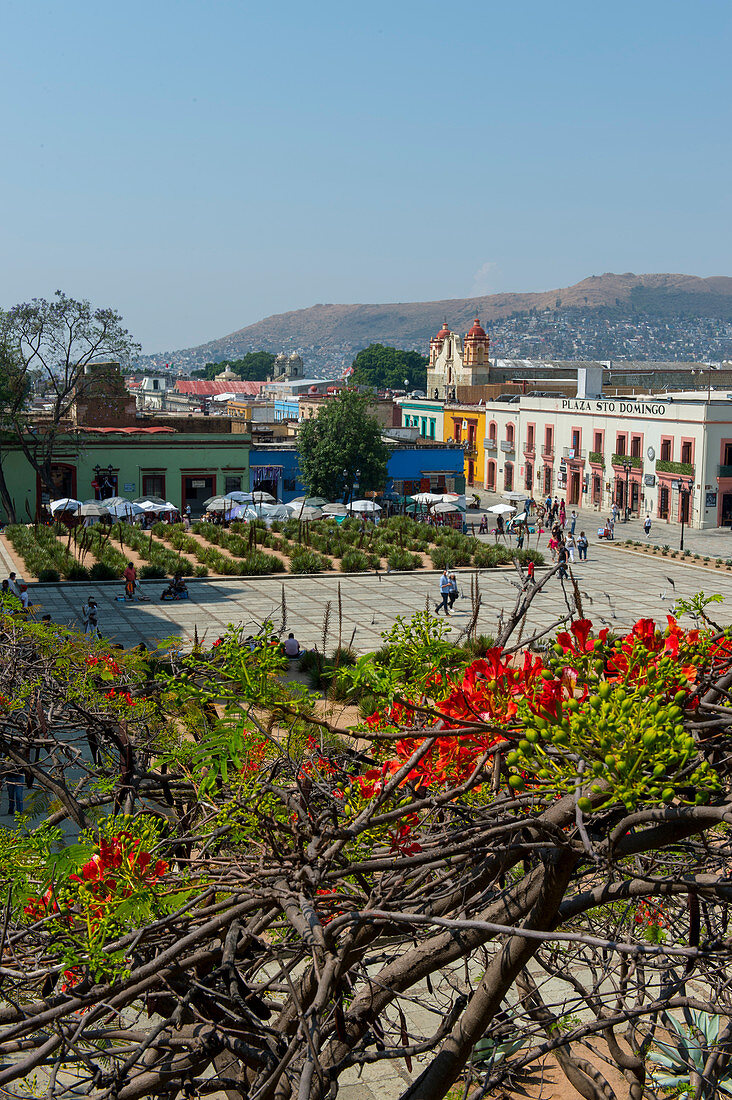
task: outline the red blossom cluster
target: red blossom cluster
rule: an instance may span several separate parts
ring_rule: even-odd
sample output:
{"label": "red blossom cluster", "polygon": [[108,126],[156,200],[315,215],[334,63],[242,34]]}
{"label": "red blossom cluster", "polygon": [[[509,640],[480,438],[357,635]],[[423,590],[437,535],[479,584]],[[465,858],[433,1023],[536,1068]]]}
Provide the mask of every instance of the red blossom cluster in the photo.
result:
{"label": "red blossom cluster", "polygon": [[642,924],[648,927],[654,927],[661,928],[665,927],[665,923],[663,911],[660,907],[654,905],[649,902],[641,901],[637,906],[634,917],[635,924]]}
{"label": "red blossom cluster", "polygon": [[133,707],[137,705],[137,701],[132,696],[129,691],[123,692],[119,692],[114,689],[110,689],[104,696],[105,699],[110,701],[115,700],[125,702],[129,707]]}
{"label": "red blossom cluster", "polygon": [[87,666],[91,668],[95,667],[101,664],[108,671],[113,675],[119,675],[121,670],[116,661],[109,655],[96,656],[92,654],[88,654],[85,659]]}

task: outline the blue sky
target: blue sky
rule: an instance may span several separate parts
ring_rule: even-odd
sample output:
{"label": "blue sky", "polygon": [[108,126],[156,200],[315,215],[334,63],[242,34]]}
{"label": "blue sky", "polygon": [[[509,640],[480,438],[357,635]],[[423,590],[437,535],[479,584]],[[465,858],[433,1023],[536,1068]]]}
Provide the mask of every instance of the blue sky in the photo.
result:
{"label": "blue sky", "polygon": [[730,274],[731,5],[725,0],[620,0],[614,4],[376,0],[367,5],[281,0],[266,5],[224,0],[129,0],[124,5],[3,0],[0,78],[3,118],[0,307],[57,289],[119,309],[146,352],[172,350],[213,339],[268,315],[323,302],[412,301],[564,286],[605,271]]}

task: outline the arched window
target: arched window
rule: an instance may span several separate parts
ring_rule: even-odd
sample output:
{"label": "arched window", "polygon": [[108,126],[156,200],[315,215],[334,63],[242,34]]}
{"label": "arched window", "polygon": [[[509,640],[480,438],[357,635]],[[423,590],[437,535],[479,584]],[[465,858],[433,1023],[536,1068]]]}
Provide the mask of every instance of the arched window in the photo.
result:
{"label": "arched window", "polygon": [[487,464],[486,481],[486,489],[495,490],[496,484],[496,465],[495,461],[489,460]]}
{"label": "arched window", "polygon": [[511,443],[515,442],[514,441],[514,434],[515,428],[513,423],[509,422],[506,426],[506,440]]}

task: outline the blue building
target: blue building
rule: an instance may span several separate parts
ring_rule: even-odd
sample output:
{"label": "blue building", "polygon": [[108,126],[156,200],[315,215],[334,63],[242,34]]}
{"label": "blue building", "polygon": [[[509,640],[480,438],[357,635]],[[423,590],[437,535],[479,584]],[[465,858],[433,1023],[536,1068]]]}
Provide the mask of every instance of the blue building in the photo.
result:
{"label": "blue building", "polygon": [[280,501],[286,503],[307,492],[306,488],[299,479],[298,453],[296,442],[279,444],[253,445],[250,449],[250,491],[258,490],[268,492]]}
{"label": "blue building", "polygon": [[463,493],[465,489],[464,464],[464,454],[462,448],[448,443],[429,445],[394,444],[388,464],[388,480],[386,489],[401,494],[411,494],[422,491]]}
{"label": "blue building", "polygon": [[274,418],[275,422],[286,420],[293,420],[297,421],[299,416],[299,401],[297,396],[291,397],[276,397],[274,404]]}

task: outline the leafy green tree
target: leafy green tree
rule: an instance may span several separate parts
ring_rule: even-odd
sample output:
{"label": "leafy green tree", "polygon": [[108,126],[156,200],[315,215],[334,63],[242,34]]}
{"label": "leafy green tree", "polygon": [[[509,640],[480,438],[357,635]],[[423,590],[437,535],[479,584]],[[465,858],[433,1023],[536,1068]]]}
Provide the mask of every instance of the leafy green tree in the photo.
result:
{"label": "leafy green tree", "polygon": [[[38,298],[15,306],[0,315],[0,390],[4,391],[2,426],[13,436],[47,491],[53,492],[52,468],[59,435],[68,431],[72,405],[84,391],[86,369],[92,362],[112,358],[124,365],[139,348],[123,325],[121,315],[111,308],[95,308],[86,300],[76,300],[58,290],[52,300]],[[28,398],[34,388],[43,392],[50,408],[40,425],[28,408]]]}
{"label": "leafy green tree", "polygon": [[348,388],[334,398],[324,401],[316,418],[304,422],[299,433],[300,471],[310,493],[332,499],[341,497],[345,500],[357,481],[361,493],[382,488],[386,479],[389,450],[381,437],[381,426],[369,410],[370,397]]}
{"label": "leafy green tree", "polygon": [[240,359],[207,363],[203,369],[193,372],[193,377],[209,379],[213,379],[226,368],[230,369],[244,381],[263,381],[272,373],[276,356],[269,352],[259,351],[248,353]]}
{"label": "leafy green tree", "polygon": [[378,389],[404,389],[405,379],[408,389],[417,389],[426,390],[426,369],[429,359],[414,351],[407,351],[379,344],[373,344],[358,353],[353,362],[353,371],[352,380],[354,384],[374,386]]}

